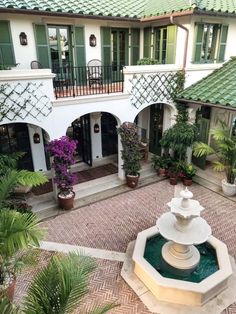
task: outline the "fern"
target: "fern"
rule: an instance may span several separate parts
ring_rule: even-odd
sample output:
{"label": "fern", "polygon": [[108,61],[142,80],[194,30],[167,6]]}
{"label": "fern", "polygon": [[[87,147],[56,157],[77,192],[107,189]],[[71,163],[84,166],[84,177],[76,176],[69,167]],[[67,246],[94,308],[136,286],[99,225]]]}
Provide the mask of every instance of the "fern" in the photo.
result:
{"label": "fern", "polygon": [[39,172],[33,172],[26,170],[20,170],[19,172],[18,170],[17,183],[22,185],[25,186],[37,186],[45,183],[49,181],[48,180],[46,176],[43,173]]}

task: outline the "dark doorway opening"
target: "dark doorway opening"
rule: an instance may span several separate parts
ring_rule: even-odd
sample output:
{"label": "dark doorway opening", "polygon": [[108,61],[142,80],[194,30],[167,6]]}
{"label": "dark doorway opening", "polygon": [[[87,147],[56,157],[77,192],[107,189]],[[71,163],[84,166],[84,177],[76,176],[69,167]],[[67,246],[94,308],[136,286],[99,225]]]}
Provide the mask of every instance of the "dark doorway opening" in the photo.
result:
{"label": "dark doorway opening", "polygon": [[158,154],[161,155],[161,148],[160,141],[162,137],[163,129],[163,121],[164,109],[164,105],[162,104],[155,104],[150,107],[150,122],[149,141],[149,151],[154,154]]}
{"label": "dark doorway opening", "polygon": [[102,153],[103,157],[113,155],[118,153],[118,139],[116,127],[117,127],[117,122],[116,118],[112,115],[108,113],[103,112],[101,118],[102,146]]}

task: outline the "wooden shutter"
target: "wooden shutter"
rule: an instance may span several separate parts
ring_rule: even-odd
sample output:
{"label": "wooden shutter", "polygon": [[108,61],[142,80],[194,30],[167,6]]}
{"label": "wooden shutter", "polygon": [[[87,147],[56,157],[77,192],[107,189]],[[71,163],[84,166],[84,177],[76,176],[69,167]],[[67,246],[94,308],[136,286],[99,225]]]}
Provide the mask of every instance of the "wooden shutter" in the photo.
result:
{"label": "wooden shutter", "polygon": [[143,57],[146,58],[150,58],[151,56],[151,44],[152,32],[152,28],[150,27],[146,28],[144,28],[144,46]]}
{"label": "wooden shutter", "polygon": [[85,46],[84,29],[83,27],[74,26],[74,38],[75,56],[75,62],[76,66],[85,66],[86,64]]}
{"label": "wooden shutter", "polygon": [[137,61],[139,60],[140,56],[139,56],[140,38],[140,29],[131,29],[131,65],[137,65]]}
{"label": "wooden shutter", "polygon": [[8,21],[0,21],[0,64],[3,65],[10,66],[14,66],[16,62],[15,61],[14,49],[13,48],[11,33],[10,29],[10,25]]}
{"label": "wooden shutter", "polygon": [[103,65],[111,65],[111,28],[109,27],[101,27],[101,33],[102,57]]}
{"label": "wooden shutter", "polygon": [[218,58],[217,58],[219,62],[221,62],[225,61],[225,52],[227,39],[228,31],[228,26],[226,25],[222,25],[221,28],[220,36],[220,40],[218,54]]}
{"label": "wooden shutter", "polygon": [[166,63],[169,64],[175,64],[176,48],[176,44],[177,30],[177,26],[175,25],[171,25],[167,27],[167,46],[166,51],[167,49],[166,56]]}
{"label": "wooden shutter", "polygon": [[37,60],[42,64],[43,68],[51,68],[51,64],[50,53],[48,42],[48,36],[47,27],[46,25],[38,24],[34,24],[35,39],[37,52]]}
{"label": "wooden shutter", "polygon": [[201,62],[201,55],[203,43],[203,42],[204,24],[197,24],[196,27],[196,39],[195,43],[194,56],[193,61],[196,62]]}

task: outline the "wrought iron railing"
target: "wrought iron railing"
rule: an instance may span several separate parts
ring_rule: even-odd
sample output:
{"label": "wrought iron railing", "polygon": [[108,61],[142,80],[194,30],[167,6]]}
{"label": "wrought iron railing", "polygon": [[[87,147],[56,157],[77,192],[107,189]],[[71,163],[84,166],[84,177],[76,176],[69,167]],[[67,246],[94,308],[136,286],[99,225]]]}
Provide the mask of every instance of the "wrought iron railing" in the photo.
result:
{"label": "wrought iron railing", "polygon": [[123,70],[123,66],[113,65],[109,66],[93,66],[75,67],[71,66],[57,67],[52,67],[52,72],[56,75],[53,82],[55,94],[56,98],[72,97],[81,96],[101,94],[108,94],[112,93],[123,92],[124,82]]}

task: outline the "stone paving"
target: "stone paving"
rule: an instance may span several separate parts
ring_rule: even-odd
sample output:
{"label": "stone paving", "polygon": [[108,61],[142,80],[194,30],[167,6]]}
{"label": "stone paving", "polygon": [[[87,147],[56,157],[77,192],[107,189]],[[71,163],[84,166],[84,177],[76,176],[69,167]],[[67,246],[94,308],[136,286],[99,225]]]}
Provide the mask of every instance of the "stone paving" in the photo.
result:
{"label": "stone paving", "polygon": [[[168,181],[163,181],[135,190],[131,191],[97,203],[61,215],[42,223],[41,226],[47,228],[47,236],[46,241],[70,244],[94,248],[125,252],[128,243],[136,238],[138,232],[154,225],[157,219],[167,208],[166,203],[174,196],[174,187],[169,184]],[[112,314],[146,314],[150,313],[141,302],[120,276],[121,262],[104,260],[97,260],[98,268],[93,275],[91,279],[91,291],[89,295],[75,313],[85,313],[95,304],[101,304],[116,301],[121,305],[109,312]],[[194,195],[206,209],[202,215],[212,227],[213,235],[226,243],[231,255],[236,259],[236,203],[199,185],[195,184],[190,189]],[[25,275],[18,281],[17,300],[21,300],[21,297],[28,285],[29,277],[31,278],[31,274]],[[236,305],[234,304],[224,311],[224,314],[236,314]]]}

